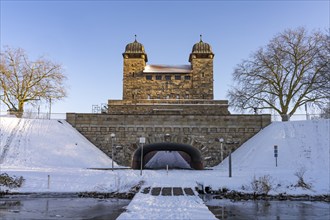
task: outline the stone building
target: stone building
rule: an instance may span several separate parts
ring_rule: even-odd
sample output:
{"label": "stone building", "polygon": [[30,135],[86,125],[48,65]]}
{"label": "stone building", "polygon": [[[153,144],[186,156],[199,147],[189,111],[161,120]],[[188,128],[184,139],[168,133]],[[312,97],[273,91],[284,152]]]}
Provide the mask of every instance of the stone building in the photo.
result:
{"label": "stone building", "polygon": [[[127,45],[123,54],[123,100],[108,100],[108,112],[104,114],[85,114],[67,113],[67,121],[98,147],[121,165],[131,166],[139,169],[142,157],[143,167],[160,151],[177,151],[193,169],[201,169],[205,166],[214,166],[227,156],[230,151],[234,150],[271,122],[270,115],[232,115],[228,110],[228,100],[214,100],[213,89],[213,66],[214,56],[211,46],[201,40],[193,45],[189,58],[190,65],[148,65],[148,56],[143,45],[136,40]],[[143,154],[141,150],[141,144],[139,144],[139,137],[146,137]],[[109,137],[112,132],[117,137],[112,140],[115,144],[114,148]]]}
{"label": "stone building", "polygon": [[147,65],[148,59],[143,45],[135,40],[134,42],[127,45],[124,53],[123,54],[124,61],[123,74],[123,79],[124,83],[123,88],[123,100],[132,100],[157,99],[161,100],[168,99],[174,99],[179,100],[183,99],[204,100],[213,100],[213,61],[214,55],[210,45],[202,41],[202,40],[194,45],[189,58],[190,65],[180,65],[176,66],[164,65]]}

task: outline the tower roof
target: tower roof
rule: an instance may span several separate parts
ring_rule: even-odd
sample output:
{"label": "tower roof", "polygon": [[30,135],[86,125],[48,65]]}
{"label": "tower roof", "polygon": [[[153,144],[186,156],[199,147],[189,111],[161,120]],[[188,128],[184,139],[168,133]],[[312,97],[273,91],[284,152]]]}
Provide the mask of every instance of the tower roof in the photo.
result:
{"label": "tower roof", "polygon": [[125,53],[145,53],[144,46],[135,39],[135,41],[126,45],[125,49]]}
{"label": "tower roof", "polygon": [[[202,35],[200,35],[200,41],[193,46],[192,51],[189,58],[189,62],[191,62],[192,56],[193,55],[195,55],[195,57],[204,58],[213,58],[214,54],[213,54],[211,46],[207,43],[203,42],[202,37]],[[210,55],[212,56],[209,56]]]}
{"label": "tower roof", "polygon": [[212,53],[212,49],[210,45],[209,44],[204,42],[201,39],[201,41],[197,43],[193,46],[192,53]]}
{"label": "tower roof", "polygon": [[137,58],[144,57],[140,55],[144,55],[145,60],[147,63],[147,55],[144,48],[143,44],[139,43],[136,39],[136,35],[135,34],[135,38],[134,42],[127,44],[125,48],[125,52],[123,54],[124,58],[126,54],[126,56],[134,58]]}

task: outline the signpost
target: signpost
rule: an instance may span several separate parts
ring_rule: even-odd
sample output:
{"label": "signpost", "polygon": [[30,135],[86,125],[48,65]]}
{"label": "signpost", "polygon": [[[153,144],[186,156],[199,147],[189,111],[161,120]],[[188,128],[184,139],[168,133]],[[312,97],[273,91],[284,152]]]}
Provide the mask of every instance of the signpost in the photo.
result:
{"label": "signpost", "polygon": [[115,134],[113,133],[110,134],[111,140],[112,154],[112,172],[114,169],[114,142]]}
{"label": "signpost", "polygon": [[277,168],[277,164],[278,150],[278,146],[276,145],[274,145],[274,154],[276,165]]}

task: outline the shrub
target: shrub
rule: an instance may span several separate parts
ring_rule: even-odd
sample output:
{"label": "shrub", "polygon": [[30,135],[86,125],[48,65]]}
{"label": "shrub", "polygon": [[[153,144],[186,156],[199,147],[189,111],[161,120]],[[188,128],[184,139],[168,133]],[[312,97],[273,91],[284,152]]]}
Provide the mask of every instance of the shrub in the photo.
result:
{"label": "shrub", "polygon": [[22,176],[18,177],[15,176],[11,177],[6,173],[1,173],[0,176],[0,186],[4,186],[10,188],[10,189],[14,188],[18,188],[22,186],[22,185],[25,180]]}
{"label": "shrub", "polygon": [[296,187],[300,187],[304,189],[309,189],[309,191],[312,187],[311,184],[305,182],[304,177],[305,171],[306,173],[306,168],[304,167],[300,167],[294,174],[297,178],[298,176],[298,181],[296,185],[294,186]]}
{"label": "shrub", "polygon": [[253,189],[254,193],[261,194],[268,194],[268,193],[272,188],[271,183],[272,181],[270,176],[269,175],[266,175],[262,176],[257,179],[256,179],[255,175],[251,183],[252,191]]}

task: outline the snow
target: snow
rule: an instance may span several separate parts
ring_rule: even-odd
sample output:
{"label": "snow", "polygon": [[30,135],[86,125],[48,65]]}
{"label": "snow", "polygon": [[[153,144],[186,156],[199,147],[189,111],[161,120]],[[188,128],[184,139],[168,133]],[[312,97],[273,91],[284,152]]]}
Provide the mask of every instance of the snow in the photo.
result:
{"label": "snow", "polygon": [[121,214],[117,219],[120,220],[133,219],[131,220],[140,219],[211,219],[216,219],[215,217],[208,209],[205,205],[202,199],[197,196],[154,196],[147,194],[138,193],[127,207],[128,211]]}
{"label": "snow", "polygon": [[[61,120],[20,119],[5,117],[0,117],[0,173],[5,172],[12,176],[23,176],[26,180],[21,188],[11,189],[12,192],[78,192],[87,191],[110,192],[126,192],[133,186],[143,181],[143,187],[189,187],[194,188],[198,182],[208,185],[215,189],[225,188],[247,192],[253,192],[251,185],[253,179],[268,175],[272,188],[269,194],[276,194],[283,193],[295,195],[301,194],[316,195],[330,194],[330,145],[330,120],[317,120],[286,122],[274,122],[245,143],[232,154],[232,178],[228,177],[228,158],[211,170],[157,170],[143,170],[142,177],[139,170],[122,169],[114,170],[96,170],[87,168],[111,168],[111,159],[93,145],[66,122]],[[203,203],[198,197],[174,196],[154,196],[138,193],[128,207],[128,212],[119,218],[131,218],[137,216],[149,219],[170,216],[174,219],[185,218],[196,218],[209,219],[213,218]],[[303,176],[306,183],[313,185],[310,190],[293,186],[297,184],[298,178],[295,173],[302,170],[306,170]],[[275,166],[274,145],[278,145],[278,167]],[[120,167],[115,163],[115,167]]]}
{"label": "snow", "polygon": [[191,169],[190,165],[185,161],[178,151],[159,151],[151,158],[145,166],[147,168],[160,169],[164,169],[168,164],[168,168],[180,168]]}
{"label": "snow", "polygon": [[111,164],[111,159],[109,158],[97,148],[94,147],[89,141],[73,128],[64,120],[23,119],[4,117],[0,117],[1,126],[0,143],[1,149],[0,161],[2,169],[9,168],[22,169],[31,168],[36,169],[45,168],[78,168],[101,167],[109,167]]}
{"label": "snow", "polygon": [[[287,192],[293,194],[307,193],[318,194],[329,194],[330,188],[330,155],[330,130],[329,128],[330,120],[310,120],[308,121],[280,122],[274,122],[256,135],[244,144],[232,154],[233,175],[243,178],[245,176],[249,177],[254,176],[260,176],[269,175],[275,183],[286,186],[296,184],[298,177],[294,174],[300,171],[305,171],[304,180],[308,183],[312,184],[313,188],[311,192],[297,188],[293,188],[287,191],[287,189],[278,188],[276,192]],[[228,172],[228,157],[221,164],[215,167],[215,169],[224,172]],[[275,166],[274,145],[278,145],[278,167]],[[231,188],[228,184],[227,188]]]}

